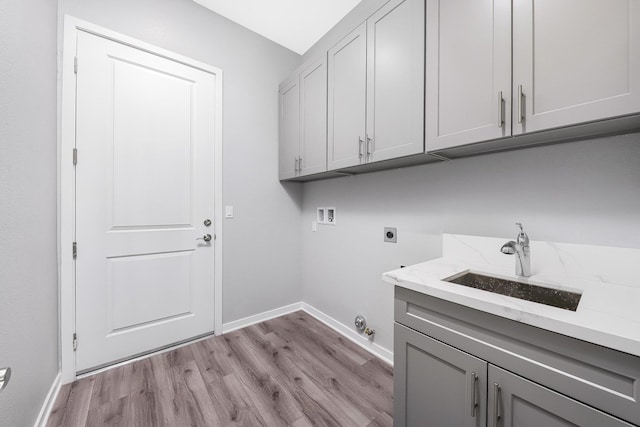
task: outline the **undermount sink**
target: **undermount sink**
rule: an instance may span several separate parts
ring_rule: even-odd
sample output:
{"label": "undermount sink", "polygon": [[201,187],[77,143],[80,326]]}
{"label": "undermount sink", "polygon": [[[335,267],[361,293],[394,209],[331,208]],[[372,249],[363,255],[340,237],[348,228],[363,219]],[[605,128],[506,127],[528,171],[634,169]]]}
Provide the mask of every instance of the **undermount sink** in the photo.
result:
{"label": "undermount sink", "polygon": [[511,297],[517,298],[563,309],[567,310],[576,311],[582,294],[538,286],[479,274],[471,272],[465,272],[465,273],[444,279],[444,281],[482,290]]}

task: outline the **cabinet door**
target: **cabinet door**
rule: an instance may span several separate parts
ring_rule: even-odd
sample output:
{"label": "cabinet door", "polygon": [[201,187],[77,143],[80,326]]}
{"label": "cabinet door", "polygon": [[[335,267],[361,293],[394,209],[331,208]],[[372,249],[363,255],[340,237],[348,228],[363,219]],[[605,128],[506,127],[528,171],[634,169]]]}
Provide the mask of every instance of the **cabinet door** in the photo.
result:
{"label": "cabinet door", "polygon": [[470,143],[499,138],[511,135],[511,0],[427,0],[426,69],[426,150],[431,151]]}
{"label": "cabinet door", "polygon": [[296,176],[298,165],[299,146],[300,130],[300,118],[299,111],[300,107],[299,86],[297,75],[296,77],[281,84],[279,92],[279,105],[280,109],[279,126],[280,137],[279,148],[279,179],[285,179]]}
{"label": "cabinet door", "polygon": [[390,159],[424,152],[424,25],[424,0],[392,0],[379,10],[367,20],[367,119],[366,156],[368,162]]}
{"label": "cabinet door", "polygon": [[326,55],[309,63],[300,74],[300,121],[300,175],[308,175],[326,171],[327,153],[327,80]]}
{"label": "cabinet door", "polygon": [[396,323],[394,329],[394,426],[400,426],[477,427],[486,426],[486,408],[487,366],[486,362]]}
{"label": "cabinet door", "polygon": [[489,364],[488,422],[490,426],[501,427],[558,427],[581,426],[614,427],[631,427],[632,425],[530,381],[495,366]]}
{"label": "cabinet door", "polygon": [[543,0],[523,0],[513,2],[513,94],[514,134],[524,133],[640,112],[640,0],[565,0],[561,1]]}
{"label": "cabinet door", "polygon": [[332,170],[357,165],[363,161],[364,140],[365,136],[366,104],[366,25],[365,22],[328,51],[328,169]]}

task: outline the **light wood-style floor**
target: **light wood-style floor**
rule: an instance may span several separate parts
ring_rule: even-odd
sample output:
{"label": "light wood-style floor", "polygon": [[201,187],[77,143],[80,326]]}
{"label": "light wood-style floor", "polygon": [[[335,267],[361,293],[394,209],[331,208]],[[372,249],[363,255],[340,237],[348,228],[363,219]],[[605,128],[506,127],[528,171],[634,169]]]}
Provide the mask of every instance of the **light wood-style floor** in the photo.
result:
{"label": "light wood-style floor", "polygon": [[217,337],[212,338],[103,372],[62,387],[49,419],[48,426],[172,426],[226,426],[230,425],[253,426],[392,426],[392,368],[307,314],[300,311]]}

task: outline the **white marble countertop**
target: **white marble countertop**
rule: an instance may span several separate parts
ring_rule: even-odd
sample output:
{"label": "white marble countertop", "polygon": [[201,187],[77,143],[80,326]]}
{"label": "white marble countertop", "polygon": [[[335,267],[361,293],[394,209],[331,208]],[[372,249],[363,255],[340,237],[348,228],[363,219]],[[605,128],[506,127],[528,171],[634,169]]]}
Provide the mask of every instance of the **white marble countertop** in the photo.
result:
{"label": "white marble countertop", "polygon": [[[443,235],[443,257],[385,273],[381,276],[385,282],[509,319],[635,355],[640,356],[640,277],[635,271],[635,266],[640,265],[640,250],[537,242],[531,242],[532,265],[532,275],[527,278],[515,276],[515,258],[498,253],[498,248],[509,239],[483,238],[469,236]],[[443,281],[448,278],[467,271],[583,294],[577,309],[573,311],[501,295]]]}

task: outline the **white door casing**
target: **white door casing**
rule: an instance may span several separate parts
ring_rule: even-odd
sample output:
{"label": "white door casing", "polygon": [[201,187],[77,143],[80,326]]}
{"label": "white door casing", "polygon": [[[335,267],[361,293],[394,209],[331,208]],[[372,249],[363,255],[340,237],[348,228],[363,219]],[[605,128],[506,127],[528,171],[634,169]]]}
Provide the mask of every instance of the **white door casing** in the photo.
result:
{"label": "white door casing", "polygon": [[[60,231],[61,277],[61,340],[63,381],[73,380],[75,374],[221,329],[220,253],[221,231],[214,218],[221,218],[221,71],[216,69],[76,20],[66,17],[63,75],[63,107],[61,148],[61,227]],[[77,91],[68,87],[71,55],[78,55]],[[64,161],[76,139],[78,163],[73,177]],[[70,238],[79,244],[74,276],[71,261],[65,250]],[[76,331],[78,338],[78,352],[69,354],[65,339]],[[206,233],[218,238],[207,242],[197,239]],[[68,218],[73,202],[77,209],[75,218]],[[68,99],[77,96],[77,111]],[[205,218],[213,221],[208,228],[204,223]],[[77,131],[69,129],[72,121]]]}

